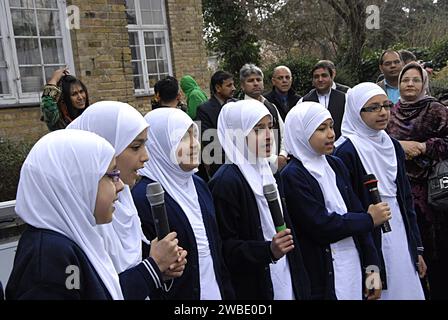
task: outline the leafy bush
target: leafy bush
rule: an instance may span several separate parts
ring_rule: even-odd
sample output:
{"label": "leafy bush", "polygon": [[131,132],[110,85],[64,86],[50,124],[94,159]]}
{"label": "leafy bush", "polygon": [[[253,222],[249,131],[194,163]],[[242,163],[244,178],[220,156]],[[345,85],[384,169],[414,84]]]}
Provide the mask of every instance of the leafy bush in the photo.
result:
{"label": "leafy bush", "polygon": [[275,63],[270,65],[264,72],[265,92],[272,88],[272,84],[271,80],[274,68],[280,65],[284,65],[290,68],[293,77],[293,81],[292,88],[299,94],[303,96],[307,93],[313,88],[312,84],[312,80],[311,71],[314,65],[317,63],[318,59],[308,56],[304,56],[300,57],[289,57],[282,59]]}
{"label": "leafy bush", "polygon": [[14,200],[16,196],[21,167],[33,144],[29,142],[17,142],[5,139],[0,139],[0,201],[5,201]]}

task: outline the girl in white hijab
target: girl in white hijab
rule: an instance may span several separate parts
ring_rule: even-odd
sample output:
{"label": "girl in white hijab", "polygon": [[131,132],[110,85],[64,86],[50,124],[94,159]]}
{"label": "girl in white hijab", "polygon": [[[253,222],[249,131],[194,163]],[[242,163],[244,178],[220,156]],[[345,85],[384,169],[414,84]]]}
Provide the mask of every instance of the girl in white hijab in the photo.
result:
{"label": "girl in white hijab", "polygon": [[[286,197],[286,202],[304,253],[304,259],[311,281],[313,299],[362,300],[362,269],[370,265],[378,265],[378,256],[370,234],[374,226],[387,220],[387,209],[383,203],[369,208],[369,214],[364,212],[349,185],[346,169],[338,158],[327,156],[332,153],[335,136],[331,114],[324,106],[313,102],[298,103],[287,115],[285,123],[285,144],[287,151],[294,156],[282,173]],[[369,299],[378,298],[380,292],[379,288]]]}
{"label": "girl in white hijab", "polygon": [[[221,111],[218,120],[218,137],[228,159],[232,163],[221,166],[210,183],[217,211],[217,215],[224,244],[225,258],[227,262],[238,299],[255,299],[284,300],[305,299],[309,296],[307,278],[304,272],[301,256],[290,229],[277,232],[263,190],[264,185],[272,185],[277,189],[277,183],[272,173],[267,159],[271,153],[273,139],[271,115],[261,102],[253,100],[245,100],[226,104]],[[279,205],[288,226],[289,220],[279,200]]]}
{"label": "girl in white hijab", "polygon": [[114,149],[107,141],[93,133],[75,130],[58,130],[43,137],[33,147],[22,166],[16,202],[16,212],[29,226],[20,239],[6,293],[7,299],[123,299],[118,276],[111,260],[96,229],[97,225],[111,222],[114,209],[113,202],[118,199],[117,193],[124,188],[115,165]]}
{"label": "girl in white hijab", "polygon": [[148,154],[145,145],[148,125],[141,114],[134,108],[126,103],[111,101],[101,101],[93,104],[79,117],[69,124],[68,128],[90,131],[102,136],[114,146],[116,151],[117,167],[121,172],[121,176],[125,186],[119,197],[114,218],[111,224],[98,227],[98,232],[103,237],[106,250],[109,252],[118,274],[141,264],[140,268],[146,269],[157,288],[164,284],[159,271],[164,272],[178,259],[176,234],[171,234],[166,237],[165,242],[152,242],[150,257],[142,260],[142,241],[149,244],[141,229],[141,223],[131,195],[130,189],[135,183],[138,177],[137,171],[142,168],[144,163],[148,160]]}
{"label": "girl in white hijab", "polygon": [[424,297],[417,270],[423,277],[426,267],[422,255],[422,247],[408,181],[404,169],[404,153],[399,143],[391,138],[384,130],[388,124],[391,109],[393,105],[388,99],[385,92],[378,85],[371,83],[361,83],[348,91],[344,118],[342,124],[342,135],[346,141],[339,146],[336,153],[345,163],[349,169],[353,187],[366,208],[370,202],[366,189],[362,186],[363,176],[367,174],[374,174],[378,180],[378,189],[382,200],[388,203],[392,211],[391,232],[382,234],[381,229],[377,228],[374,233],[378,251],[383,259],[383,279],[386,274],[385,284],[382,294],[382,299],[390,300],[405,299],[423,299]]}
{"label": "girl in white hijab", "polygon": [[174,300],[185,299],[217,300],[234,298],[230,283],[226,277],[227,272],[222,259],[220,243],[216,222],[212,198],[207,186],[203,180],[194,174],[199,164],[199,152],[198,127],[185,112],[175,109],[161,108],[148,113],[145,118],[149,125],[147,147],[150,153],[150,158],[141,171],[143,178],[132,191],[137,208],[142,219],[144,231],[151,236],[155,235],[154,223],[150,207],[145,195],[146,187],[149,183],[156,182],[160,183],[164,190],[165,202],[170,228],[177,232],[180,246],[189,252],[189,261],[181,278],[175,281],[165,298]]}

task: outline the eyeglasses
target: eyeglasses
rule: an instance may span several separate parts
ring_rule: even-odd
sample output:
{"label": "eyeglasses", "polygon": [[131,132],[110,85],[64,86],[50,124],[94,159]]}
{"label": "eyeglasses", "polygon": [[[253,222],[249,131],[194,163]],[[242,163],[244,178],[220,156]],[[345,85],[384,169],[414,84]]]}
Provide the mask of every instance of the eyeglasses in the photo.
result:
{"label": "eyeglasses", "polygon": [[411,81],[416,84],[422,83],[422,79],[418,78],[403,78],[401,81],[401,82],[406,84],[411,82]]}
{"label": "eyeglasses", "polygon": [[361,109],[361,112],[380,112],[382,109],[383,108],[387,111],[391,109],[394,105],[393,103],[389,101],[389,102],[383,104],[383,105],[376,103],[372,104]]}
{"label": "eyeglasses", "polygon": [[106,172],[105,175],[106,176],[110,178],[111,178],[114,183],[119,182],[120,178],[120,170],[116,169],[111,172]]}

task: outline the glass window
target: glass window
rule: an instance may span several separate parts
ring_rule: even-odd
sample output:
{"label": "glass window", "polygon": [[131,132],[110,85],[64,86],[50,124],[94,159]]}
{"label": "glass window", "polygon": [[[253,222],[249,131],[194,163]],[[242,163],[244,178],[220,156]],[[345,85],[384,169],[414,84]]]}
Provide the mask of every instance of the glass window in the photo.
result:
{"label": "glass window", "polygon": [[154,84],[159,80],[172,73],[171,61],[169,48],[168,27],[166,23],[164,0],[126,0],[126,10],[128,23],[129,37],[134,76],[134,86],[136,93],[152,93]]}
{"label": "glass window", "polygon": [[[0,104],[15,104],[39,102],[42,87],[51,76],[54,70],[66,65],[73,69],[72,57],[69,33],[65,26],[65,21],[61,21],[61,17],[66,15],[66,8],[65,1],[51,0],[1,0],[0,5],[0,37],[0,95],[11,94],[13,101],[2,99]],[[18,85],[11,85],[16,81]]]}

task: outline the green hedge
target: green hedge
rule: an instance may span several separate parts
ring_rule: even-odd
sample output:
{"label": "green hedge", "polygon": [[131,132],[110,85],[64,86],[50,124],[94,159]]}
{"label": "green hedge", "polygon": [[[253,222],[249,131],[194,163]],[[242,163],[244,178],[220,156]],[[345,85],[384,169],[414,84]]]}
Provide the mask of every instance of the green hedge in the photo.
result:
{"label": "green hedge", "polygon": [[0,202],[5,201],[14,200],[16,197],[18,181],[19,181],[21,167],[33,144],[29,142],[22,142],[24,141],[17,142],[6,139],[0,139]]}

